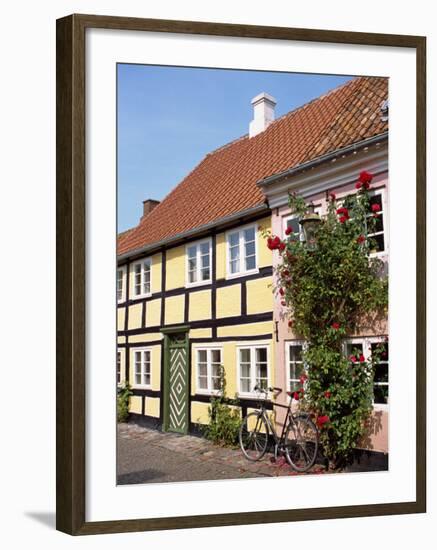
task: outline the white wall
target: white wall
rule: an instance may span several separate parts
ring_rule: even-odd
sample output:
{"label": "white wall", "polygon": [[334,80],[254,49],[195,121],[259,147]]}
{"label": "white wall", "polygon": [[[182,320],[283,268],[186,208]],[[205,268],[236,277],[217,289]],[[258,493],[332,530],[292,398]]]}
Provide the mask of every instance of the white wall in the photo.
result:
{"label": "white wall", "polygon": [[[437,95],[437,31],[433,28],[432,3],[421,0],[401,11],[395,1],[361,3],[352,9],[350,1],[312,2],[311,10],[308,3],[271,0],[267,12],[263,1],[239,2],[222,0],[206,2],[166,0],[155,2],[107,0],[103,3],[93,0],[74,1],[60,0],[46,4],[16,0],[3,6],[1,44],[2,58],[0,116],[2,162],[1,171],[0,229],[3,263],[0,276],[3,293],[1,305],[2,377],[0,404],[2,408],[1,473],[2,527],[0,541],[8,548],[35,546],[49,550],[74,547],[95,548],[102,543],[101,537],[71,538],[54,531],[55,449],[54,278],[55,238],[54,228],[55,177],[55,18],[74,12],[287,26],[428,35],[429,98]],[[231,548],[254,543],[259,547],[270,545],[275,540],[283,544],[297,544],[304,540],[308,547],[367,549],[371,546],[402,549],[416,545],[432,535],[437,517],[437,498],[434,490],[429,497],[428,515],[327,521],[312,523],[255,526],[174,532],[104,536],[104,543],[107,549],[129,544],[129,548],[164,548],[173,543],[179,548],[221,548],[232,541]],[[435,104],[430,103],[428,134],[435,146],[437,125]],[[429,431],[429,464],[433,464],[437,457],[435,432]],[[437,377],[433,359],[430,353],[428,387],[436,387]],[[437,180],[435,155],[429,162],[428,182]],[[435,251],[428,267],[428,280],[436,280]],[[429,311],[430,324],[429,335],[437,332],[436,319],[430,302]],[[429,242],[436,233],[436,216],[429,224]],[[437,202],[435,187],[430,185],[428,204]],[[429,486],[436,488],[435,468],[430,467]],[[429,419],[435,418],[437,404],[434,398],[430,404]],[[429,288],[429,299],[435,301],[435,288]]]}

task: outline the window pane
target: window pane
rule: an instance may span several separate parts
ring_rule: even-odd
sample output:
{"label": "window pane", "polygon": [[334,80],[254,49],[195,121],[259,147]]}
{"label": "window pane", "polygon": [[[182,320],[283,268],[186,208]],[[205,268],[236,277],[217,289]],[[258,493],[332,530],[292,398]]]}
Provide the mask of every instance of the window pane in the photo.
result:
{"label": "window pane", "polygon": [[379,206],[380,210],[382,210],[382,196],[380,195],[374,195],[369,198],[369,211],[371,211],[373,205],[376,204]]}
{"label": "window pane", "polygon": [[199,389],[208,389],[207,382],[207,377],[201,376],[200,375],[198,381]]}
{"label": "window pane", "polygon": [[202,269],[201,274],[202,281],[206,281],[210,279],[210,271],[209,267],[207,268]]}
{"label": "window pane", "polygon": [[210,246],[209,242],[205,242],[207,243],[202,243],[200,246],[200,251],[201,255],[208,255],[209,257]]}
{"label": "window pane", "polygon": [[220,390],[221,388],[220,377],[214,377],[213,375],[212,380],[212,389],[215,390]]}
{"label": "window pane", "polygon": [[230,256],[231,260],[234,260],[239,259],[239,246],[235,247],[231,247],[230,250]]}
{"label": "window pane", "polygon": [[256,268],[256,260],[255,256],[251,256],[247,258],[246,259],[246,270],[251,270]]}
{"label": "window pane", "polygon": [[388,385],[375,385],[374,388],[374,402],[378,404],[384,404],[388,403],[388,399],[389,393]]}
{"label": "window pane", "polygon": [[207,364],[205,363],[200,363],[198,364],[199,376],[207,376]]}
{"label": "window pane", "polygon": [[201,266],[202,268],[209,267],[210,263],[210,256],[208,255],[204,256],[201,256]]}
{"label": "window pane", "polygon": [[217,349],[218,350],[211,350],[211,359],[212,363],[221,363],[221,350]]}
{"label": "window pane", "polygon": [[267,362],[267,348],[256,348],[256,362]]}
{"label": "window pane", "polygon": [[206,363],[207,361],[207,350],[198,350],[198,362],[201,363]]}
{"label": "window pane", "polygon": [[189,281],[190,283],[198,281],[197,280],[197,275],[196,271],[189,271]]}
{"label": "window pane", "polygon": [[388,382],[388,364],[386,363],[379,363],[375,368],[374,382]]}
{"label": "window pane", "polygon": [[239,260],[235,260],[230,262],[230,272],[233,273],[238,273],[240,269],[239,268]]}
{"label": "window pane", "polygon": [[241,379],[242,378],[250,378],[250,364],[245,363],[241,363],[240,366]]}
{"label": "window pane", "polygon": [[302,345],[292,345],[289,347],[290,361],[302,361]]}
{"label": "window pane", "polygon": [[294,218],[292,219],[288,219],[286,223],[287,228],[288,227],[291,227],[293,234],[299,234],[300,230],[300,227],[298,218]]}
{"label": "window pane", "polygon": [[244,241],[247,243],[255,240],[255,228],[253,227],[244,230]]}
{"label": "window pane", "polygon": [[196,256],[197,247],[195,246],[192,246],[188,247],[188,257],[191,258],[195,258]]}
{"label": "window pane", "polygon": [[254,256],[255,254],[255,243],[253,240],[252,242],[246,243],[245,246],[245,255],[248,256]]}
{"label": "window pane", "polygon": [[150,385],[151,381],[151,377],[150,373],[146,373],[144,379],[145,386],[146,385]]}
{"label": "window pane", "polygon": [[240,349],[240,362],[243,363],[250,363],[250,349],[246,348],[244,349]]}
{"label": "window pane", "polygon": [[257,372],[256,377],[257,377],[257,381],[261,379],[267,379],[267,364],[262,363],[258,363],[256,367],[257,368]]}
{"label": "window pane", "polygon": [[229,235],[229,241],[230,247],[234,247],[239,246],[239,233],[237,232]]}
{"label": "window pane", "polygon": [[220,363],[212,363],[211,367],[212,369],[212,377],[215,378],[220,378]]}
{"label": "window pane", "polygon": [[250,379],[243,379],[243,377],[240,381],[240,388],[242,392],[249,392],[251,391],[250,384]]}

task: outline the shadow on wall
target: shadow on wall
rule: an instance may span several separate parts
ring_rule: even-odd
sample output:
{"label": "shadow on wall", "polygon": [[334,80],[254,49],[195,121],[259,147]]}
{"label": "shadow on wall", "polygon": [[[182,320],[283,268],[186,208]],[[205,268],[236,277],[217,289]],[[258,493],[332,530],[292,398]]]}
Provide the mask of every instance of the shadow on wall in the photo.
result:
{"label": "shadow on wall", "polygon": [[362,438],[358,446],[366,449],[370,450],[374,449],[373,441],[378,434],[382,431],[383,427],[382,419],[383,411],[374,411],[366,424],[366,432]]}

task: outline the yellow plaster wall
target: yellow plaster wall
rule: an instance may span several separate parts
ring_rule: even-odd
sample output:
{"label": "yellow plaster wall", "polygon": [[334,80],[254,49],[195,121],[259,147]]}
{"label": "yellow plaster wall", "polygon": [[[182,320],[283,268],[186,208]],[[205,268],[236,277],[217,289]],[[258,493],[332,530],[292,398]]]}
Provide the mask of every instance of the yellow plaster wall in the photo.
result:
{"label": "yellow plaster wall", "polygon": [[130,399],[129,407],[129,411],[132,413],[142,414],[142,400],[141,396],[131,396]]}
{"label": "yellow plaster wall", "polygon": [[162,333],[158,332],[154,333],[149,333],[130,335],[128,339],[129,343],[133,343],[153,341],[160,340],[163,338]]}
{"label": "yellow plaster wall", "polygon": [[128,323],[128,328],[129,330],[134,329],[141,328],[142,308],[143,307],[141,303],[137,303],[129,306]]}
{"label": "yellow plaster wall", "polygon": [[241,284],[236,284],[234,285],[217,289],[216,298],[217,303],[216,306],[216,310],[217,318],[220,318],[233,316],[237,316],[241,314]]}
{"label": "yellow plaster wall", "polygon": [[267,248],[266,244],[266,240],[262,235],[262,229],[267,230],[271,230],[271,217],[269,216],[258,221],[258,239],[257,243],[258,249],[258,267],[264,267],[273,265],[273,255],[272,251]]}
{"label": "yellow plaster wall", "polygon": [[184,321],[184,310],[185,300],[184,295],[175,296],[166,298],[165,303],[165,325],[181,323]]}
{"label": "yellow plaster wall", "polygon": [[161,298],[151,300],[146,302],[146,327],[160,326],[161,306]]}
{"label": "yellow plaster wall", "polygon": [[191,421],[195,423],[205,424],[209,424],[208,409],[209,404],[205,403],[191,402]]}
{"label": "yellow plaster wall", "polygon": [[169,290],[177,288],[184,287],[185,283],[185,245],[172,248],[167,251],[166,272],[166,290]]}
{"label": "yellow plaster wall", "polygon": [[189,321],[203,320],[207,319],[211,319],[211,290],[205,290],[203,291],[191,292],[189,296]]}
{"label": "yellow plaster wall", "polygon": [[263,277],[263,278],[251,280],[246,282],[247,292],[247,313],[250,314],[262,313],[266,312],[273,311],[272,277]]}
{"label": "yellow plaster wall", "polygon": [[235,336],[236,341],[239,336],[253,336],[265,334],[273,333],[273,321],[267,321],[269,322],[252,323],[248,324],[225,326],[227,327],[218,327],[217,332],[218,337],[227,337],[236,335]]}
{"label": "yellow plaster wall", "polygon": [[125,314],[126,308],[124,307],[118,307],[117,310],[117,330],[124,330],[125,324]]}
{"label": "yellow plaster wall", "polygon": [[118,336],[117,338],[117,342],[118,344],[122,344],[126,343],[126,337],[124,336]]}
{"label": "yellow plaster wall", "polygon": [[157,418],[160,416],[160,400],[159,398],[155,398],[149,397],[147,396],[145,400],[145,414],[149,416],[151,416]]}
{"label": "yellow plaster wall", "polygon": [[152,256],[151,273],[151,290],[152,294],[158,292],[162,291],[162,253],[157,253]]}
{"label": "yellow plaster wall", "polygon": [[191,329],[189,333],[189,338],[209,338],[213,335],[211,329],[207,328],[201,328],[199,329]]}
{"label": "yellow plaster wall", "polygon": [[221,279],[226,277],[226,240],[225,233],[223,232],[217,234],[216,241],[216,275],[217,279]]}

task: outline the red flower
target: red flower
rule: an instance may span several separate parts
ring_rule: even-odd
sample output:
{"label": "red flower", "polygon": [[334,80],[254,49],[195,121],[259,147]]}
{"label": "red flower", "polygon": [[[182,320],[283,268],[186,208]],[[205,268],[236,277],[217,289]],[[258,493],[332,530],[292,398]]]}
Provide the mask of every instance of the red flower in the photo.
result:
{"label": "red flower", "polygon": [[341,223],[345,223],[349,218],[346,216],[342,216],[339,218],[339,222]]}
{"label": "red flower", "polygon": [[302,374],[299,379],[301,384],[303,384],[308,378],[309,377],[305,374]]}
{"label": "red flower", "polygon": [[289,235],[293,232],[291,227],[287,227],[285,230],[285,234],[288,235]]}
{"label": "red flower", "polygon": [[355,185],[355,188],[359,190],[362,186],[362,184],[359,180]]}
{"label": "red flower", "polygon": [[290,274],[291,273],[287,270],[283,270],[282,272],[282,276],[284,277],[288,277]]}
{"label": "red flower", "polygon": [[323,427],[323,425],[330,421],[330,420],[329,416],[324,415],[317,417],[317,424],[319,427]]}
{"label": "red flower", "polygon": [[365,360],[365,358],[363,354],[360,354],[359,359],[360,362],[364,362]]}
{"label": "red flower", "polygon": [[336,210],[337,215],[338,214],[343,214],[347,216],[349,215],[348,209],[344,207],[341,207]]}
{"label": "red flower", "polygon": [[359,235],[361,236],[357,237],[357,241],[359,244],[363,244],[361,243],[365,242],[366,239],[364,235]]}
{"label": "red flower", "polygon": [[357,362],[357,358],[353,355],[350,356],[350,361],[354,363]]}
{"label": "red flower", "polygon": [[371,182],[373,178],[373,174],[370,173],[366,171],[362,171],[359,175],[359,181],[360,183],[369,185]]}
{"label": "red flower", "polygon": [[293,322],[294,321],[290,320],[288,322],[288,327],[292,328],[291,327],[293,326]]}
{"label": "red flower", "polygon": [[327,398],[330,398],[331,394],[331,393],[329,390],[324,392],[324,396]]}
{"label": "red flower", "polygon": [[300,397],[298,392],[294,392],[293,395],[293,397],[295,400],[299,400],[299,396]]}
{"label": "red flower", "polygon": [[336,194],[332,192],[329,194],[329,196],[333,201],[336,200]]}
{"label": "red flower", "polygon": [[278,249],[280,252],[284,251],[284,250],[286,246],[287,245],[283,242],[282,242],[278,245]]}
{"label": "red flower", "polygon": [[340,324],[337,322],[333,322],[335,323],[332,323],[331,327],[336,330],[338,330],[340,328]]}
{"label": "red flower", "polygon": [[279,237],[277,236],[273,237],[269,237],[267,240],[267,247],[271,250],[273,250],[278,249],[278,248],[281,243],[281,241]]}
{"label": "red flower", "polygon": [[279,291],[280,295],[283,296],[285,292],[284,292],[283,288],[280,288]]}
{"label": "red flower", "polygon": [[380,205],[378,204],[372,204],[371,207],[372,212],[376,212],[375,213],[380,211],[381,209]]}

